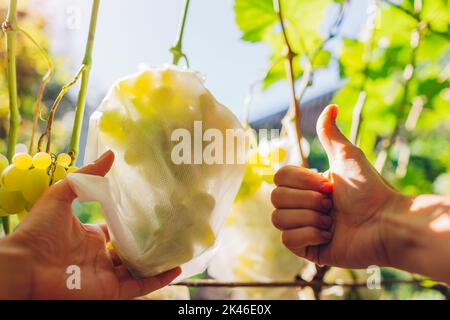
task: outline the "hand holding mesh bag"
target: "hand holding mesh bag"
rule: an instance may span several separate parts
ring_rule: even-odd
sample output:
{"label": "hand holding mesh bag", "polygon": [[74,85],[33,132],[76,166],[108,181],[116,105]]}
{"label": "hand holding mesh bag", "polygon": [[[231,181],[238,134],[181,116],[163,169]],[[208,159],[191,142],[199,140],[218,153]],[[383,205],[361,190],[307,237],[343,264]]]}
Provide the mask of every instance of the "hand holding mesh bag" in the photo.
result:
{"label": "hand holding mesh bag", "polygon": [[[173,133],[181,130],[198,143],[194,127],[201,122],[203,132],[211,128],[226,137],[226,129],[243,130],[238,121],[228,109],[216,101],[203,84],[202,80],[197,73],[172,67],[149,69],[121,80],[114,85],[90,119],[85,161],[91,161],[109,148],[116,154],[116,161],[110,173],[104,178],[75,174],[71,174],[69,178],[81,201],[99,201],[103,208],[114,248],[132,273],[138,277],[152,276],[181,264],[183,269],[182,278],[203,272],[213,252],[215,240],[237,192],[245,169],[243,164],[178,163],[173,158],[178,141],[173,141]],[[175,155],[185,159],[190,152],[193,159],[196,151],[191,144],[191,149]],[[219,151],[238,153],[240,148],[227,148],[224,143]],[[200,142],[202,148],[208,143]]]}

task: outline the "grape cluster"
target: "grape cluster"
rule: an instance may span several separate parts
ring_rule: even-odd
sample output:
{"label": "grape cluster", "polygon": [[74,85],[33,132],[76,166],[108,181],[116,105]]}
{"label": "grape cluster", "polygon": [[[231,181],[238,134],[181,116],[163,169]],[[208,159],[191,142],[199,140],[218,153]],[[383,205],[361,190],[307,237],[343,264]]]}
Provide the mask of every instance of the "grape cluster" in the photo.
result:
{"label": "grape cluster", "polygon": [[0,154],[0,171],[1,175],[0,192],[0,216],[14,214],[18,214],[20,219],[24,217],[45,190],[49,186],[64,178],[66,174],[78,170],[71,165],[72,160],[69,154],[63,153],[56,155],[43,152],[36,153],[33,157],[27,153],[21,152],[15,154],[10,165],[8,160],[4,155]]}

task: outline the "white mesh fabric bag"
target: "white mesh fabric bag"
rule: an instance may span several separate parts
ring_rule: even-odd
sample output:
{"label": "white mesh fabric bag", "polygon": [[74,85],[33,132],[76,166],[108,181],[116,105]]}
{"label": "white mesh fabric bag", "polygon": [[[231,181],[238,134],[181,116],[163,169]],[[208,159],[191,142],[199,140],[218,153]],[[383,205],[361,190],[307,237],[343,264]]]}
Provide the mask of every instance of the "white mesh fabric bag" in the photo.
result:
{"label": "white mesh fabric bag", "polygon": [[[85,161],[90,163],[110,148],[115,154],[115,164],[105,178],[73,173],[68,177],[81,201],[99,201],[102,206],[114,248],[135,277],[148,277],[182,264],[183,272],[179,279],[188,277],[203,271],[214,251],[216,239],[237,192],[246,166],[238,163],[245,155],[235,138],[235,147],[230,149],[224,142],[212,154],[223,153],[237,160],[229,164],[221,164],[220,159],[211,164],[198,159],[198,147],[208,153],[208,143],[197,136],[210,129],[226,138],[226,129],[243,130],[235,116],[225,107],[216,101],[209,91],[204,87],[203,80],[198,73],[173,67],[149,68],[148,69],[118,81],[110,90],[90,119]],[[189,146],[181,152],[181,141],[186,142],[187,137],[191,139]],[[197,164],[179,163],[181,159],[191,158]]]}

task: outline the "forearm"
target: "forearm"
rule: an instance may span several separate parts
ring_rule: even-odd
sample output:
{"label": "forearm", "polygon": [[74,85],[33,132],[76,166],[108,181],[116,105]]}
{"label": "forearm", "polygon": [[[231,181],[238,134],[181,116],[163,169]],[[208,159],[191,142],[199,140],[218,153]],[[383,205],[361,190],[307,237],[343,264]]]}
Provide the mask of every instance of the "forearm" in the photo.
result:
{"label": "forearm", "polygon": [[31,273],[31,266],[29,256],[26,251],[15,243],[11,236],[9,236],[0,240],[0,300],[5,299],[26,299],[29,295],[32,274]]}
{"label": "forearm", "polygon": [[386,214],[383,219],[383,234],[384,244],[391,266],[411,272],[417,273],[429,276],[437,280],[450,283],[450,197],[431,195],[422,195],[414,197],[409,197],[403,196],[395,205],[395,211],[390,214]]}

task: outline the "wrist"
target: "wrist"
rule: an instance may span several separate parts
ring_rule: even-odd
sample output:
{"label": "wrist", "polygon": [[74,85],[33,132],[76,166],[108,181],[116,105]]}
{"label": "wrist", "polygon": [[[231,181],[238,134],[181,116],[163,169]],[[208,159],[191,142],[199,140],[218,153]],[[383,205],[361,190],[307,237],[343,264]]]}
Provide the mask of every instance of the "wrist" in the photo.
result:
{"label": "wrist", "polygon": [[385,261],[384,266],[397,268],[405,270],[410,263],[410,261],[414,261],[419,243],[417,240],[419,239],[421,230],[417,230],[416,226],[410,223],[408,218],[411,206],[416,197],[409,196],[396,192],[382,213],[380,221],[380,236],[383,249],[385,256]]}
{"label": "wrist", "polygon": [[0,299],[27,299],[30,295],[32,279],[32,260],[28,250],[18,243],[13,235],[10,235],[0,240]]}
{"label": "wrist", "polygon": [[427,195],[411,196],[399,195],[388,211],[382,217],[382,240],[388,260],[387,265],[400,269],[429,276],[436,279],[450,283],[450,277],[448,273],[450,266],[450,257],[447,253],[450,240],[450,224],[449,220],[450,208],[450,198],[436,195]]}

